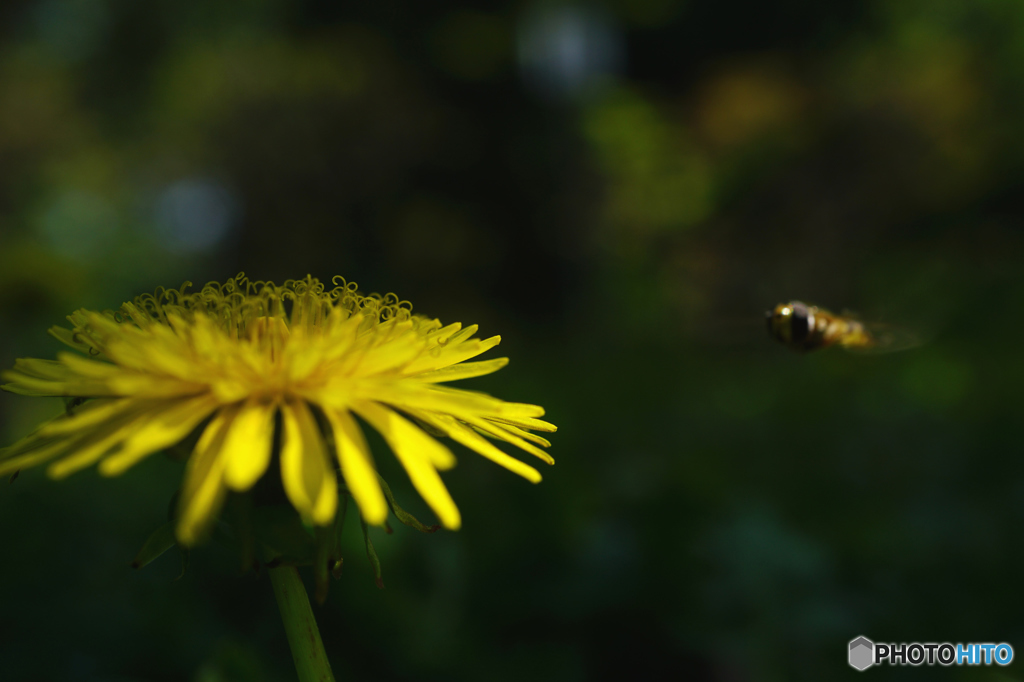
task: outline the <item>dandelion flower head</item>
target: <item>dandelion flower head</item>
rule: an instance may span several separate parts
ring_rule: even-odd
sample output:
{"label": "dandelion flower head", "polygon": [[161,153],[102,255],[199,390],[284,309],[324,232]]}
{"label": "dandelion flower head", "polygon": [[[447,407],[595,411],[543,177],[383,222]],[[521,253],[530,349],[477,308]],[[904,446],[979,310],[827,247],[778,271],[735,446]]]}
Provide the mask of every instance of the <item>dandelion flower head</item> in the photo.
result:
{"label": "dandelion flower head", "polygon": [[361,295],[354,284],[335,277],[330,289],[313,277],[283,283],[256,282],[239,275],[223,284],[210,283],[197,292],[159,289],[105,313],[80,310],[68,316],[72,329],[55,327],[49,332],[79,353],[61,352],[55,360],[21,359],[3,375],[6,391],[34,396],[63,396],[86,400],[0,453],[0,475],[47,463],[50,476],[60,478],[97,463],[102,475],[118,475],[147,456],[199,435],[186,465],[176,525],[177,540],[188,546],[199,540],[216,517],[228,491],[247,491],[266,474],[277,452],[284,493],[305,521],[319,526],[331,523],[338,507],[338,471],[368,524],[383,524],[388,509],[358,417],[382,435],[419,492],[446,528],[460,527],[460,513],[438,474],[456,464],[452,451],[425,430],[444,435],[535,483],[541,478],[537,470],[500,450],[493,441],[505,441],[551,464],[553,460],[542,448],[551,444],[533,431],[555,431],[537,405],[506,402],[485,394],[445,386],[447,382],[489,374],[507,365],[507,358],[467,362],[499,344],[500,336],[476,339],[477,325],[446,324],[412,313],[410,305],[393,295]]}

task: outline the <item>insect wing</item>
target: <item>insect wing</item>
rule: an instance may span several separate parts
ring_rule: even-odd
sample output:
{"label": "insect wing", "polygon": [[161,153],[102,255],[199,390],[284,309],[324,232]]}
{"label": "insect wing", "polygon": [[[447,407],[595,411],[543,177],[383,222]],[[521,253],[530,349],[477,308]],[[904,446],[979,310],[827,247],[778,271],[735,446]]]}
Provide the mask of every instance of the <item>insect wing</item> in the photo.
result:
{"label": "insect wing", "polygon": [[870,345],[859,347],[852,347],[845,349],[852,353],[865,354],[878,354],[898,352],[915,348],[924,344],[926,340],[923,336],[911,330],[895,325],[876,323],[864,323],[873,341]]}

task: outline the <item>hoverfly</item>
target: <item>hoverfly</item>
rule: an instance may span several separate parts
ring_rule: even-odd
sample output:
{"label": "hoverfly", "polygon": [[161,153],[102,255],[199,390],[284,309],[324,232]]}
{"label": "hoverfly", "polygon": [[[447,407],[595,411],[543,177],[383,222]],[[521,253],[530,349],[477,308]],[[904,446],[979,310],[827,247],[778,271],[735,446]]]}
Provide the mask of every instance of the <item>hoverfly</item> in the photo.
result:
{"label": "hoverfly", "polygon": [[766,313],[767,326],[770,334],[789,348],[799,351],[811,351],[836,345],[851,350],[899,350],[918,345],[918,341],[907,338],[897,344],[895,334],[874,332],[864,323],[848,315],[838,315],[827,310],[798,301],[792,301],[780,304]]}

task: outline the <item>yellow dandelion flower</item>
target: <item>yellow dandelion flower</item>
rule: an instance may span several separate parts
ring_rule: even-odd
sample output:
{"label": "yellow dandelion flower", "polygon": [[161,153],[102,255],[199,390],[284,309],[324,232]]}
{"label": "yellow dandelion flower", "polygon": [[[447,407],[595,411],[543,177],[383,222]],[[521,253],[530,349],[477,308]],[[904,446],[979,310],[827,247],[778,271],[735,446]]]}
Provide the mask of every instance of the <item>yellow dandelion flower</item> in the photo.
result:
{"label": "yellow dandelion flower", "polygon": [[506,441],[552,465],[553,459],[539,447],[551,444],[533,431],[554,432],[537,405],[506,402],[481,393],[447,387],[443,383],[489,374],[507,365],[507,358],[466,362],[499,344],[500,337],[476,339],[477,325],[447,324],[411,313],[411,306],[393,295],[360,295],[353,284],[336,277],[330,290],[312,276],[279,286],[238,276],[223,284],[209,283],[201,291],[163,290],[136,298],[115,312],[78,311],[67,317],[73,328],[52,328],[50,334],[82,353],[58,353],[57,360],[21,359],[3,375],[6,391],[35,396],[66,396],[88,400],[0,452],[0,476],[48,462],[48,473],[58,479],[97,462],[102,475],[118,475],[152,453],[174,446],[198,431],[198,439],[186,466],[175,533],[180,543],[194,545],[215,518],[229,490],[247,491],[268,471],[278,441],[281,478],[286,495],[305,520],[320,526],[332,522],[338,505],[337,469],[368,524],[383,524],[388,508],[357,416],[378,431],[392,449],[418,491],[448,529],[460,527],[460,513],[438,474],[456,464],[452,452],[419,425],[442,434],[535,483],[542,478],[537,470],[500,450],[492,440]]}

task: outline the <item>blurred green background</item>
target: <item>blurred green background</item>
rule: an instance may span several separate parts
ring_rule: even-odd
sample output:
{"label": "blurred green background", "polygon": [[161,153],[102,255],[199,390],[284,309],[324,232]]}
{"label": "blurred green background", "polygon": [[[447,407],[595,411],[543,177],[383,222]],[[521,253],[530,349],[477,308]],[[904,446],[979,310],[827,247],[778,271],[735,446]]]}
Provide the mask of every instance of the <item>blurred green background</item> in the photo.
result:
{"label": "blurred green background", "polygon": [[[78,307],[109,308],[157,286],[226,279],[241,270],[258,279],[343,275],[368,291],[395,291],[423,313],[501,334],[511,367],[463,386],[547,407],[557,463],[536,487],[457,447],[461,465],[444,476],[466,520],[458,533],[374,535],[387,589],[378,590],[351,522],[346,569],[317,615],[338,680],[684,679],[721,681],[838,679],[858,674],[846,664],[846,642],[861,634],[876,641],[1003,642],[1024,646],[1020,576],[1024,560],[1024,423],[1024,5],[1018,0],[781,0],[433,3],[254,0],[6,0],[0,14],[0,367],[22,356],[52,357],[58,346],[44,331]],[[266,576],[240,575],[230,552],[211,545],[195,551],[184,579],[174,551],[139,572],[128,567],[180,482],[181,465],[157,455],[116,480],[88,471],[56,484],[35,470],[0,488],[0,679],[21,681],[294,680],[290,656]],[[793,297],[913,330],[927,343],[900,353],[864,356],[833,350],[799,357],[766,337],[762,311]],[[0,439],[8,444],[60,409],[60,403],[0,393]],[[871,669],[872,679],[1024,680],[1018,660],[1008,668]],[[432,518],[378,440],[376,456],[405,507]]]}

